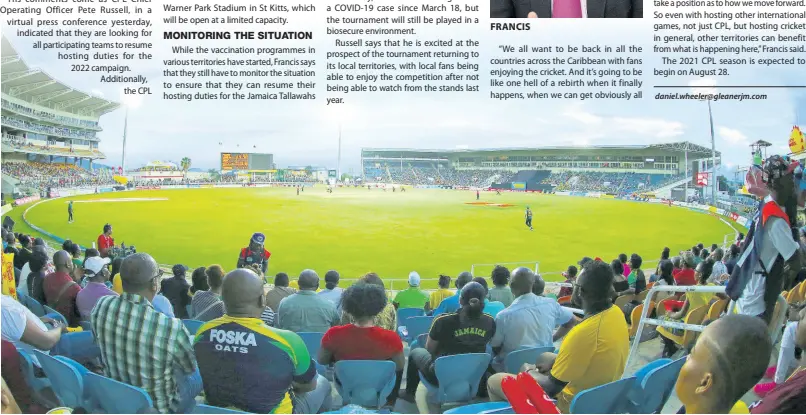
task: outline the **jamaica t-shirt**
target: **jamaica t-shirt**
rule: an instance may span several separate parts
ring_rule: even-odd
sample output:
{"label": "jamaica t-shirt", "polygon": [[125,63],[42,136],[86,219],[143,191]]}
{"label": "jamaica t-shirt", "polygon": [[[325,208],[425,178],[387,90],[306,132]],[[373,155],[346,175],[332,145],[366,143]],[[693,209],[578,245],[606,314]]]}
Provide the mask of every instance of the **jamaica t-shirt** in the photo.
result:
{"label": "jamaica t-shirt", "polygon": [[496,326],[493,318],[487,314],[483,314],[477,319],[473,320],[462,316],[458,312],[439,316],[434,321],[430,330],[429,336],[438,342],[439,346],[437,352],[438,356],[442,356],[472,353],[485,353],[487,345],[495,333]]}

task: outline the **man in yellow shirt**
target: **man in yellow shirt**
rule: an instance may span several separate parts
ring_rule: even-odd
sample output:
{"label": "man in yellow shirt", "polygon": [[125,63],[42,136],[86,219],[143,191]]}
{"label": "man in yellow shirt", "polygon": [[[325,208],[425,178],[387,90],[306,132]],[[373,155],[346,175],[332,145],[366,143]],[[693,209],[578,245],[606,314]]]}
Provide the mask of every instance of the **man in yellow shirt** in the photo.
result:
{"label": "man in yellow shirt", "polygon": [[[536,365],[525,365],[525,369],[534,377],[549,396],[557,399],[557,407],[564,413],[568,413],[571,401],[578,392],[618,380],[622,377],[629,351],[629,339],[628,328],[623,314],[619,308],[613,305],[609,296],[614,276],[609,264],[597,260],[587,264],[578,279],[573,294],[573,302],[582,305],[585,316],[584,320],[575,326],[565,337],[558,354],[546,353],[540,356]],[[501,381],[510,374],[497,374],[489,378],[488,389],[491,401],[506,400],[501,388]]]}

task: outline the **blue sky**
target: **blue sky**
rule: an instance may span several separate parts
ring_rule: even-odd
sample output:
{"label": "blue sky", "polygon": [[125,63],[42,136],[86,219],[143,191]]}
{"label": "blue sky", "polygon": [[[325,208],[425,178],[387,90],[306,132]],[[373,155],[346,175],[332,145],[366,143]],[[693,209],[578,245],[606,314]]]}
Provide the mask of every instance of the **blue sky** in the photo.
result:
{"label": "blue sky", "polygon": [[[318,56],[316,102],[285,101],[162,101],[162,59],[172,57],[166,43],[155,38],[155,60],[131,65],[148,76],[155,94],[133,104],[129,114],[127,168],[136,167],[153,160],[178,160],[186,156],[192,158],[194,167],[217,168],[219,151],[271,152],[279,166],[312,164],[336,168],[339,125],[343,134],[342,171],[359,170],[360,147],[462,148],[559,145],[644,144],[687,140],[710,147],[710,136],[706,102],[691,101],[654,101],[654,84],[689,84],[702,78],[686,77],[661,79],[652,76],[652,68],[659,64],[659,58],[651,53],[652,26],[650,19],[640,20],[581,19],[577,21],[541,19],[529,32],[489,32],[486,18],[476,27],[418,28],[419,38],[475,39],[481,42],[481,93],[469,94],[338,94],[325,92],[325,60]],[[612,45],[631,44],[643,46],[646,53],[629,55],[642,58],[644,100],[596,100],[496,101],[489,99],[489,59],[504,56],[498,44],[518,46],[603,44]],[[728,166],[749,164],[749,142],[761,139],[773,142],[772,152],[785,152],[789,133],[796,119],[806,120],[806,99],[795,89],[741,90],[743,93],[768,93],[769,99],[761,101],[720,101],[713,104],[717,150],[722,151],[724,161]],[[121,100],[121,86],[100,83],[97,76],[69,71],[69,62],[56,60],[56,51],[33,50],[32,39],[17,38],[11,30],[4,30],[25,61],[76,88],[101,94],[110,99]],[[806,75],[801,67],[729,67],[731,77],[708,80],[718,85],[739,84],[800,84]],[[124,112],[123,108],[102,118],[101,148],[109,158],[104,164],[120,165]],[[314,45],[322,52],[333,49],[333,40],[324,34],[324,5],[306,18],[290,15],[290,23],[283,30],[314,30]],[[343,96],[347,104],[325,106],[325,96]],[[154,33],[162,33],[161,12],[155,12]],[[241,45],[236,41],[217,41],[216,45]],[[277,46],[309,45],[290,41]],[[652,6],[646,1],[646,16],[651,16]],[[249,46],[266,46],[265,42],[253,41]],[[183,41],[191,45],[205,42]],[[263,26],[254,30],[272,30]]]}

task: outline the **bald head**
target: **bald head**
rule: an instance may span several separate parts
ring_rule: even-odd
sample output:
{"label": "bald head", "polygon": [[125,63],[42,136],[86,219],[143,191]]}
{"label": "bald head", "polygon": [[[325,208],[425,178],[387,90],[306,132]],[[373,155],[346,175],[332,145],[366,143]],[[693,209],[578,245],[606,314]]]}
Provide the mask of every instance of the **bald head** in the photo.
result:
{"label": "bald head", "polygon": [[53,262],[55,267],[58,272],[69,272],[72,268],[72,256],[66,251],[62,250],[56,252],[53,257]]}
{"label": "bald head", "polygon": [[147,296],[151,295],[150,301],[159,289],[159,284],[155,281],[160,273],[159,267],[155,260],[150,255],[143,253],[138,253],[126,257],[123,261],[120,270],[120,275],[124,292]]}
{"label": "bald head", "polygon": [[473,277],[471,273],[466,271],[461,273],[457,276],[455,284],[456,284],[456,288],[461,290],[466,284],[472,281]]}
{"label": "bald head", "polygon": [[224,277],[222,287],[222,299],[224,303],[227,315],[238,317],[255,317],[259,318],[263,310],[263,281],[256,273],[249,269],[245,268],[240,268],[230,272]]}
{"label": "bald head", "polygon": [[535,280],[535,276],[534,272],[527,268],[523,267],[520,267],[512,271],[510,286],[512,291],[515,296],[523,295],[532,292],[532,287]]}
{"label": "bald head", "polygon": [[319,286],[319,278],[318,274],[314,270],[307,269],[302,271],[298,279],[299,288],[302,290],[315,291]]}

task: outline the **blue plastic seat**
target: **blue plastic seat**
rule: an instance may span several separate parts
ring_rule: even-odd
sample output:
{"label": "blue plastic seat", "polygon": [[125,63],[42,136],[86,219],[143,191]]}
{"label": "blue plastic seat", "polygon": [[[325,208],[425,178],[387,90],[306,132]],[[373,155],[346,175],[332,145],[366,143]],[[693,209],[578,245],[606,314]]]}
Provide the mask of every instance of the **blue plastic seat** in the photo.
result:
{"label": "blue plastic seat", "polygon": [[535,364],[539,356],[547,352],[554,352],[554,346],[546,346],[542,347],[527,347],[519,349],[509,353],[506,357],[504,363],[506,373],[515,374],[520,373],[521,366],[526,363]]}
{"label": "blue plastic seat", "polygon": [[132,414],[141,413],[153,407],[153,403],[151,398],[143,389],[92,373],[87,373],[84,379],[86,392],[93,408],[97,408],[106,413],[113,414]]}
{"label": "blue plastic seat", "polygon": [[668,361],[662,365],[654,367],[645,374],[642,378],[638,378],[639,385],[635,385],[633,389],[640,389],[640,394],[634,392],[630,394],[630,404],[633,406],[629,412],[636,413],[660,413],[671,395],[673,391],[680,371],[685,362],[687,357],[685,356],[674,361]]}
{"label": "blue plastic seat", "polygon": [[313,359],[317,359],[319,349],[321,348],[321,344],[324,333],[314,332],[301,332],[297,333],[302,339],[305,344],[308,351],[310,355]]}
{"label": "blue plastic seat", "polygon": [[492,358],[490,354],[484,353],[476,353],[445,356],[438,358],[435,363],[436,376],[439,382],[438,386],[432,385],[423,377],[422,373],[419,374],[422,383],[428,390],[428,400],[433,403],[440,404],[451,402],[463,402],[472,400],[476,397],[481,378],[486,371]]}
{"label": "blue plastic seat", "polygon": [[417,337],[410,345],[410,349],[420,348],[424,348],[426,347],[426,343],[429,335],[428,333],[424,333],[417,336]]}
{"label": "blue plastic seat", "polygon": [[187,319],[183,319],[182,322],[185,327],[191,336],[195,336],[199,329],[204,323],[204,322],[197,320]]}
{"label": "blue plastic seat", "polygon": [[404,340],[410,343],[417,339],[419,335],[429,332],[434,318],[433,316],[418,316],[416,317],[408,317],[404,323],[406,330],[406,335],[400,337]]}
{"label": "blue plastic seat", "polygon": [[43,394],[43,390],[51,386],[50,380],[46,377],[38,378],[35,374],[35,370],[32,356],[33,350],[29,345],[27,350],[21,346],[21,343],[15,343],[20,357],[21,371],[26,382],[31,389],[34,395],[36,401],[49,404],[49,406],[56,406],[56,402],[53,402]]}
{"label": "blue plastic seat", "polygon": [[457,407],[443,412],[445,414],[513,414],[515,413],[511,406],[508,402],[483,402],[485,403],[480,403]]}
{"label": "blue plastic seat", "polygon": [[76,408],[80,407],[90,410],[90,406],[86,399],[84,388],[83,374],[77,369],[80,365],[76,362],[62,356],[58,359],[36,349],[34,353],[43,370],[50,381],[51,388],[59,401],[59,405],[63,407]]}
{"label": "blue plastic seat", "polygon": [[380,408],[384,406],[395,385],[396,375],[396,365],[393,361],[359,360],[344,360],[335,363],[336,386],[345,404],[354,404],[366,407]]}
{"label": "blue plastic seat", "polygon": [[615,414],[626,413],[630,406],[627,397],[628,393],[634,384],[636,379],[635,377],[629,377],[582,391],[576,394],[573,399],[570,406],[570,413],[575,414],[583,413],[588,414]]}
{"label": "blue plastic seat", "polygon": [[196,404],[192,412],[194,414],[247,414],[248,412],[239,411],[237,410],[218,407],[209,405],[201,404]]}
{"label": "blue plastic seat", "polygon": [[397,310],[397,323],[398,327],[406,325],[406,320],[411,317],[418,317],[426,315],[424,309],[416,308],[402,308]]}
{"label": "blue plastic seat", "polygon": [[52,318],[55,320],[60,320],[65,326],[68,324],[66,318],[60,313],[54,309],[46,305],[42,305],[45,312],[45,316]]}
{"label": "blue plastic seat", "polygon": [[[644,392],[641,386],[641,384],[644,379],[651,371],[669,363],[673,360],[666,358],[661,358],[648,363],[633,374],[636,379],[632,387],[627,395],[630,407],[629,412],[631,413],[635,413],[640,410],[642,402],[649,397],[644,397]],[[654,395],[656,392],[652,391]]]}
{"label": "blue plastic seat", "polygon": [[66,356],[82,364],[85,364],[93,361],[101,356],[101,352],[100,348],[95,342],[93,333],[89,331],[82,331],[63,334],[58,342],[51,350],[51,354],[55,355]]}
{"label": "blue plastic seat", "polygon": [[29,309],[33,313],[38,317],[43,317],[46,313],[44,307],[36,300],[31,297],[24,294],[18,292],[18,301]]}

